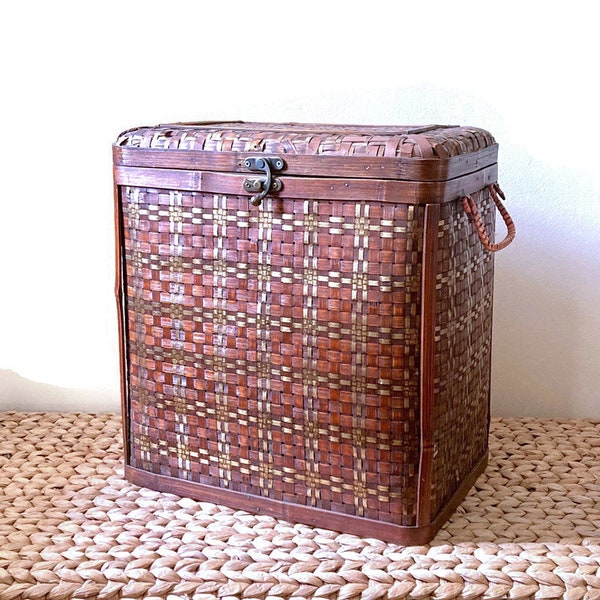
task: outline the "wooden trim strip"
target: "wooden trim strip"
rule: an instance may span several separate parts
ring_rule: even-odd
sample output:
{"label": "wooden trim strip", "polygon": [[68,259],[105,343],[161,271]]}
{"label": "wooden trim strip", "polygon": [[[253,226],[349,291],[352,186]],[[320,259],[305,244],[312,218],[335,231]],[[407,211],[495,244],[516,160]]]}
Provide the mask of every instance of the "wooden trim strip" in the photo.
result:
{"label": "wooden trim strip", "polygon": [[[324,200],[362,200],[367,199],[394,203],[401,202],[407,204],[440,203],[453,201],[463,196],[472,194],[497,180],[497,165],[494,164],[479,171],[452,180],[439,182],[423,181],[403,181],[368,179],[357,179],[281,176],[282,190],[276,195],[283,198],[318,198]],[[209,171],[133,167],[116,165],[114,169],[115,180],[119,185],[218,193],[232,195],[250,195],[242,189],[245,178],[257,176],[246,174],[220,173]]]}
{"label": "wooden trim strip", "polygon": [[125,460],[129,461],[129,447],[128,434],[130,430],[129,423],[129,415],[127,395],[128,391],[127,358],[127,335],[125,307],[124,270],[122,253],[124,244],[123,227],[123,221],[120,186],[114,185],[114,216],[115,238],[115,283],[114,290],[116,303],[118,327],[120,375],[121,401],[121,408],[123,424],[123,437]]}
{"label": "wooden trim strip", "polygon": [[[357,156],[299,155],[283,154],[286,165],[285,174],[297,176],[328,176],[334,173],[339,177],[347,177],[371,179],[384,179],[412,181],[443,181],[456,178],[482,169],[497,162],[498,145],[494,144],[480,151],[447,158],[401,158]],[[248,173],[243,165],[246,158],[261,153],[233,152],[215,152],[195,150],[163,149],[155,149],[113,146],[113,164],[134,167],[147,167]]]}
{"label": "wooden trim strip", "polygon": [[417,526],[431,522],[431,506],[434,441],[433,437],[434,427],[434,373],[435,331],[435,292],[436,288],[438,237],[440,214],[440,204],[430,204],[425,207],[421,294],[420,383],[420,451],[417,520]]}
{"label": "wooden trim strip", "polygon": [[373,537],[386,541],[404,545],[421,545],[429,543],[438,531],[460,504],[481,473],[485,470],[488,457],[487,450],[476,466],[466,478],[446,505],[442,508],[433,521],[422,526],[412,527],[355,516],[336,513],[321,509],[288,503],[272,499],[151,473],[125,465],[125,478],[136,485],[212,503],[221,504],[253,513],[329,529],[366,537]]}

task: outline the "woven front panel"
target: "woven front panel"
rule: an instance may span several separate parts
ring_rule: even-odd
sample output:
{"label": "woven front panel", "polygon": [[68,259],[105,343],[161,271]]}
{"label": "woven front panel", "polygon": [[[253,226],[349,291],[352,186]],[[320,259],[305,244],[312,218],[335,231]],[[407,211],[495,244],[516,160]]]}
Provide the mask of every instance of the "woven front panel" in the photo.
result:
{"label": "woven front panel", "polygon": [[130,465],[150,472],[293,503],[405,525],[415,525],[419,456],[419,328],[423,223],[423,207],[382,203],[268,199],[257,209],[243,197],[123,187],[128,341]]}
{"label": "woven front panel", "polygon": [[[484,249],[471,222],[459,201],[442,205],[439,227],[435,332],[434,383],[434,469],[432,499],[433,515],[444,505],[487,450],[488,431],[493,279],[493,253]],[[494,231],[495,208],[487,188],[472,196],[478,206],[487,230],[492,235]]]}

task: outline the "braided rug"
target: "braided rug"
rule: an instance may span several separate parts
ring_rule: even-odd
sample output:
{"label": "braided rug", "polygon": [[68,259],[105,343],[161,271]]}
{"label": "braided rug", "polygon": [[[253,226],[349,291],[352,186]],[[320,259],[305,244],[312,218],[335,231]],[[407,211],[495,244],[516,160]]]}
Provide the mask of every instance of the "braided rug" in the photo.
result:
{"label": "braided rug", "polygon": [[0,599],[93,599],[139,598],[176,600],[313,598],[336,599],[566,598],[570,600],[600,598],[600,421],[579,420],[495,419],[492,423],[490,464],[460,508],[429,546],[406,547],[277,520],[139,488],[124,481],[122,474],[122,444],[120,420],[115,414],[5,413],[0,413]]}

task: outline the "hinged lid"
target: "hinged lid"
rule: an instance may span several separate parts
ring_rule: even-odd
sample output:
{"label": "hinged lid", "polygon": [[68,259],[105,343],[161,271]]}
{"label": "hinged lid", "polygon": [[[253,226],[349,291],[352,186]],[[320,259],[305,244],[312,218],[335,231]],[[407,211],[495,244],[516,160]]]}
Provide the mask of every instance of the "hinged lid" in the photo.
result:
{"label": "hinged lid", "polygon": [[[123,174],[127,168],[150,169],[187,170],[192,190],[200,185],[199,172],[205,172],[203,188],[207,190],[218,181],[224,181],[225,174],[248,174],[247,159],[261,156],[282,158],[284,162],[280,181],[282,194],[316,185],[325,177],[334,198],[342,179],[377,180],[380,199],[403,181],[421,185],[406,202],[447,201],[446,186],[435,185],[479,172],[477,181],[468,187],[490,183],[496,177],[497,146],[491,134],[481,128],[437,125],[413,126],[366,126],[228,121],[224,122],[177,123],[130,129],[119,135],[114,147],[115,164]],[[449,196],[465,192],[464,187],[455,182]],[[357,195],[366,185],[354,181],[353,185]],[[255,181],[245,183],[244,192],[251,193]],[[297,177],[312,178],[300,186]]]}

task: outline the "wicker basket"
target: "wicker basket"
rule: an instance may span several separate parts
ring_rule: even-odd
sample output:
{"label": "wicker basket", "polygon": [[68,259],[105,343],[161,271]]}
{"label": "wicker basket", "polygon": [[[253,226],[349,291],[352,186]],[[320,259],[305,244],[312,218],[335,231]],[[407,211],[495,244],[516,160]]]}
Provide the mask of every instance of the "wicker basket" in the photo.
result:
{"label": "wicker basket", "polygon": [[[123,404],[127,477],[134,483],[293,520],[402,543],[427,542],[456,507],[485,466],[487,455],[494,252],[514,238],[514,227],[499,198],[496,144],[489,132],[463,127],[363,127],[235,122],[175,124],[133,129],[120,135],[114,147],[117,238],[117,293],[121,338]],[[492,244],[496,205],[510,229],[504,243]]]}

